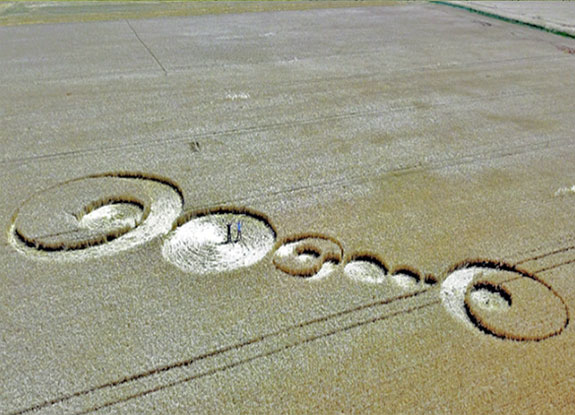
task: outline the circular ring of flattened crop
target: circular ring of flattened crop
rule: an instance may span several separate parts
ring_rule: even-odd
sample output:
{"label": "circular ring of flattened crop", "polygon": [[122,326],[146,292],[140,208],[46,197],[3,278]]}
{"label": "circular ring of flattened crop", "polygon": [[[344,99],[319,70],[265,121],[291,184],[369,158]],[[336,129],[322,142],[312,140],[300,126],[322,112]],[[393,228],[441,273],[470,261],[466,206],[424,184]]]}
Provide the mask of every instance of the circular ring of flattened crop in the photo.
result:
{"label": "circular ring of flattened crop", "polygon": [[469,327],[473,327],[487,334],[503,339],[519,341],[540,341],[560,334],[569,324],[569,311],[563,299],[549,286],[535,276],[506,264],[489,261],[477,261],[466,263],[454,268],[442,285],[440,296],[447,311]]}
{"label": "circular ring of flattened crop", "polygon": [[325,235],[310,233],[305,234],[293,235],[284,238],[279,242],[273,258],[273,262],[276,268],[288,275],[303,278],[309,280],[321,280],[332,274],[343,259],[343,247],[339,241],[332,237]]}
{"label": "circular ring of flattened crop", "polygon": [[9,233],[10,242],[18,251],[32,258],[41,260],[76,261],[110,255],[135,247],[169,231],[174,221],[180,214],[183,202],[182,194],[177,185],[164,178],[138,173],[105,173],[64,182],[34,195],[24,202],[15,214]]}
{"label": "circular ring of flattened crop", "polygon": [[223,207],[204,211],[187,213],[178,219],[173,229],[165,239],[162,249],[162,254],[165,259],[183,271],[199,275],[205,275],[229,271],[253,265],[263,259],[275,244],[276,232],[270,220],[263,214],[247,208]]}

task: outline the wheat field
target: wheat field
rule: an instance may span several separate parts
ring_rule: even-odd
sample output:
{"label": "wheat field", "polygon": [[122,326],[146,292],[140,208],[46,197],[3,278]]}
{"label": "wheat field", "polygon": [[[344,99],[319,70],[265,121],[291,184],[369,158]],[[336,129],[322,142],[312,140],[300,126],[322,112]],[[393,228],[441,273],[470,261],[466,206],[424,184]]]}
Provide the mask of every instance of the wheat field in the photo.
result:
{"label": "wheat field", "polygon": [[[575,334],[571,317],[575,301],[575,117],[575,39],[435,2],[376,3],[291,2],[179,4],[110,4],[48,5],[13,2],[0,8],[0,218],[3,231],[0,243],[0,414],[260,414],[359,413],[388,414],[569,414],[574,412]],[[529,9],[553,13],[553,5],[532,2]]]}

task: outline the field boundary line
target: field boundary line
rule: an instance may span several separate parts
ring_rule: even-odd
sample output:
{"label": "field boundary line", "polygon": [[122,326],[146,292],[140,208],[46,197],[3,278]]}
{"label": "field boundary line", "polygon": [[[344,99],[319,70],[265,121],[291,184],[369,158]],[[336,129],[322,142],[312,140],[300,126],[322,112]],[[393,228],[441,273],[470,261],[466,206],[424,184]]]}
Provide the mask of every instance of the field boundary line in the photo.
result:
{"label": "field boundary line", "polygon": [[568,38],[575,39],[575,35],[566,31],[549,27],[543,24],[539,24],[499,14],[487,11],[474,7],[442,0],[432,0],[431,3],[434,4],[443,5],[459,9],[465,10],[469,12],[478,14],[487,17],[492,18],[506,22],[521,25]]}

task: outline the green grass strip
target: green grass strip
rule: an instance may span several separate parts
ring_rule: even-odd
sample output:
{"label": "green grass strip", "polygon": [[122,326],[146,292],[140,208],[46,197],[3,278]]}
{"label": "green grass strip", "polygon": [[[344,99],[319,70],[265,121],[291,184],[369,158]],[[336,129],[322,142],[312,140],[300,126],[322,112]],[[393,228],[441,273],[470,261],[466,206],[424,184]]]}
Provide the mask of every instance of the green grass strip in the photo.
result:
{"label": "green grass strip", "polygon": [[481,10],[476,9],[472,7],[459,4],[451,3],[446,1],[436,0],[432,0],[431,3],[437,4],[444,5],[456,8],[461,9],[484,16],[515,24],[517,24],[540,30],[565,37],[575,39],[575,35],[563,31],[550,28],[541,25],[503,16],[493,13]]}

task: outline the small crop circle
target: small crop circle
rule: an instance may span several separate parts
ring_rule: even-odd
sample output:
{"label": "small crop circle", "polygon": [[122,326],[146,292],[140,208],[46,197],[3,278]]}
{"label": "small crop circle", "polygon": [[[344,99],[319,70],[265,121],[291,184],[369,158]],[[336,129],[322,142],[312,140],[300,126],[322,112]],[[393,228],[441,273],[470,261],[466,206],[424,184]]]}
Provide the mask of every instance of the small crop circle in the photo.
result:
{"label": "small crop circle", "polygon": [[297,277],[305,278],[309,280],[319,280],[325,278],[333,273],[342,260],[343,256],[343,249],[339,241],[331,237],[318,234],[304,234],[300,235],[294,235],[284,238],[281,242],[273,257],[273,262],[276,268],[289,275]]}
{"label": "small crop circle", "polygon": [[128,228],[132,229],[139,225],[144,218],[144,211],[141,205],[133,202],[129,202],[115,201],[116,202],[106,204],[91,210],[78,217],[78,228],[93,230],[97,231],[100,230],[110,231],[116,229]]}

